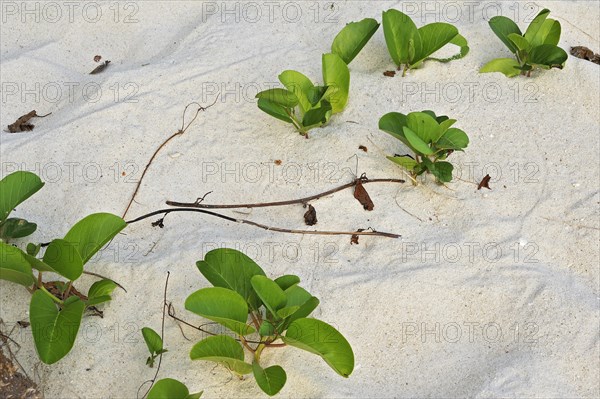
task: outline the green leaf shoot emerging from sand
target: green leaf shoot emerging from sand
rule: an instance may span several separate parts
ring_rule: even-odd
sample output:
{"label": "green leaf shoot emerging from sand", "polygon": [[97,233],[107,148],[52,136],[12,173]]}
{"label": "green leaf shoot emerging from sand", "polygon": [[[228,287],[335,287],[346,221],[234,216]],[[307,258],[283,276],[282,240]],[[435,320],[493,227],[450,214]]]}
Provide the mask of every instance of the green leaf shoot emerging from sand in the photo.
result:
{"label": "green leaf shoot emerging from sand", "polygon": [[414,156],[408,155],[399,156],[395,155],[387,158],[408,170],[414,178],[426,172],[430,173],[435,176],[438,182],[444,183],[452,180],[453,165],[445,160],[453,151],[462,151],[468,146],[469,140],[465,132],[459,129],[451,127],[456,121],[445,116],[436,116],[433,111],[412,112],[406,115],[394,111],[382,116],[379,122],[379,128],[398,139],[414,152]]}
{"label": "green leaf shoot emerging from sand", "polygon": [[276,88],[263,91],[257,94],[259,108],[268,114],[287,123],[291,123],[301,135],[308,137],[308,131],[313,128],[322,126],[328,123],[332,115],[340,112],[345,108],[348,98],[350,75],[346,63],[336,54],[331,53],[322,55],[322,70],[324,86],[314,85],[309,78],[299,72],[291,70],[286,70],[279,75],[279,80],[286,88]]}
{"label": "green leaf shoot emerging from sand", "polygon": [[[447,62],[462,58],[468,54],[469,50],[468,44],[465,38],[459,34],[458,29],[451,24],[438,22],[429,24],[418,29],[409,16],[395,9],[391,9],[382,13],[382,20],[384,33],[387,46],[390,54],[396,65],[401,68],[404,64],[403,77],[407,70],[421,67],[425,60],[433,60],[441,62]],[[460,52],[449,58],[433,58],[432,55],[447,44],[453,44],[460,47]]]}
{"label": "green leaf shoot emerging from sand", "polygon": [[[337,373],[347,378],[354,369],[354,355],[349,343],[335,328],[322,321],[308,317],[319,304],[319,300],[299,285],[300,279],[293,275],[285,275],[273,280],[267,277],[262,269],[251,259],[242,253],[232,249],[218,249],[209,252],[202,261],[197,262],[198,269],[214,287],[200,289],[189,296],[185,303],[186,309],[204,318],[219,324],[229,330],[229,334],[219,334],[203,339],[191,348],[190,357],[194,360],[204,360],[219,363],[238,375],[253,374],[259,387],[270,396],[277,394],[285,384],[287,377],[283,368],[277,365],[266,367],[262,365],[261,355],[264,349],[289,345],[311,352],[319,356]],[[244,347],[252,354],[251,364],[245,360]]]}
{"label": "green leaf shoot emerging from sand", "polygon": [[141,331],[145,342],[150,353],[150,355],[147,359],[146,363],[151,369],[154,365],[155,359],[160,355],[168,351],[163,348],[163,341],[159,334],[152,329],[148,327],[143,327]]}
{"label": "green leaf shoot emerging from sand", "polygon": [[[96,213],[88,216],[76,223],[62,239],[56,239],[50,242],[41,258],[36,257],[42,245],[29,244],[26,251],[0,240],[0,278],[25,286],[32,294],[29,310],[33,337],[39,357],[45,364],[52,364],[66,356],[73,346],[85,309],[110,300],[110,296],[116,285],[113,281],[104,279],[93,284],[89,290],[87,297],[74,292],[73,284],[83,273],[85,264],[110,240],[126,226],[125,221],[117,216],[106,213]],[[29,172],[14,172],[0,181],[0,214],[2,226],[6,226],[5,222],[9,221],[8,216],[15,207],[44,186],[38,176]],[[42,278],[44,273],[53,273],[62,276],[67,282],[57,281],[45,283]],[[10,234],[2,239],[23,237],[25,234],[15,234],[14,228]]]}
{"label": "green leaf shoot emerging from sand", "polygon": [[490,19],[489,24],[492,30],[502,41],[515,56],[515,58],[500,58],[490,61],[480,69],[480,73],[500,72],[510,78],[521,74],[530,76],[532,71],[537,68],[544,69],[563,68],[568,57],[567,53],[557,45],[560,39],[561,27],[559,21],[548,18],[550,11],[544,8],[534,19],[523,34],[515,22],[505,16],[496,16]]}

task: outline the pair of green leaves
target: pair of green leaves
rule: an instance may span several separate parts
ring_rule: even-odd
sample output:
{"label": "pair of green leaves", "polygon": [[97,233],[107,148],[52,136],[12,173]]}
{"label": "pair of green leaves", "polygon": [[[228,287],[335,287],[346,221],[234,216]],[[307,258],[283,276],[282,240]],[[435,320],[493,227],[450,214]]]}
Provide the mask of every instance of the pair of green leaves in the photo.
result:
{"label": "pair of green leaves", "polygon": [[[318,299],[299,286],[300,279],[293,275],[286,275],[273,280],[266,277],[264,271],[256,263],[241,252],[231,249],[217,249],[206,254],[205,259],[196,263],[203,276],[215,287],[201,289],[188,296],[185,305],[186,309],[224,326],[240,337],[245,337],[256,332],[261,339],[252,364],[246,362],[242,345],[235,339],[227,335],[212,336],[197,343],[190,352],[190,358],[218,362],[239,375],[252,373],[261,389],[269,395],[273,395],[280,391],[286,380],[285,371],[279,366],[262,368],[259,362],[262,349],[267,345],[278,339],[289,345],[303,349],[319,355],[339,374],[345,377],[349,376],[354,366],[354,356],[348,341],[334,328],[326,323],[308,317],[319,304]],[[248,324],[249,312],[253,318],[263,320],[258,327]]]}
{"label": "pair of green leaves", "polygon": [[392,112],[385,115],[379,120],[379,128],[400,140],[414,152],[416,156],[396,156],[387,158],[407,169],[415,176],[419,175],[427,171],[434,175],[441,182],[448,182],[452,180],[453,165],[445,160],[453,151],[462,151],[468,146],[469,140],[467,135],[461,130],[451,126],[457,121],[446,116],[436,116],[433,111],[411,112],[407,115],[396,112]]}
{"label": "pair of green leaves", "polygon": [[557,68],[562,70],[568,57],[567,53],[557,45],[560,39],[561,27],[559,21],[548,18],[550,11],[544,8],[534,19],[523,34],[515,22],[505,16],[497,16],[490,19],[489,24],[493,31],[517,58],[500,58],[492,60],[480,69],[481,73],[494,72],[501,72],[510,78],[532,70],[537,67],[544,69]]}
{"label": "pair of green leaves", "polygon": [[8,218],[13,209],[42,188],[44,184],[38,176],[30,172],[18,171],[5,176],[0,182],[0,240],[6,241],[12,239],[25,237],[35,232],[37,225],[20,218]]}
{"label": "pair of green leaves", "polygon": [[[452,60],[459,59],[467,55],[469,51],[468,43],[464,37],[460,35],[456,27],[447,23],[433,23],[417,28],[411,18],[398,10],[391,9],[384,12],[382,18],[385,39],[390,55],[398,67],[405,65],[405,70],[420,67],[425,60],[435,60],[441,62],[448,62]],[[434,53],[448,44],[453,44],[460,47],[460,52],[450,58],[440,59],[431,57]]]}
{"label": "pair of green leaves", "polygon": [[301,135],[307,136],[309,129],[327,124],[332,114],[341,112],[346,106],[349,91],[350,77],[348,67],[338,55],[331,53],[322,55],[322,69],[324,86],[315,86],[306,76],[299,72],[288,69],[279,75],[279,79],[286,89],[276,88],[263,91],[257,94],[259,108],[268,114],[285,122],[293,124]]}

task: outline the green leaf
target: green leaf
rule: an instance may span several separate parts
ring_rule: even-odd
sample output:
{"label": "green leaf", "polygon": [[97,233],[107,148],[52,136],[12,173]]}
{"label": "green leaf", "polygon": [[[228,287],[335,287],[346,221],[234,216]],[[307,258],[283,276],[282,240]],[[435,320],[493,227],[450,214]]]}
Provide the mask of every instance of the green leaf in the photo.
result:
{"label": "green leaf", "polygon": [[126,227],[126,223],[121,217],[108,213],[96,213],[87,216],[75,224],[69,231],[64,238],[65,240],[75,244],[84,264],[107,243]]}
{"label": "green leaf", "polygon": [[549,44],[545,44],[533,48],[530,53],[529,58],[529,63],[536,65],[544,65],[548,67],[562,69],[568,57],[567,53],[561,48],[554,45]]}
{"label": "green leaf", "polygon": [[25,256],[26,254],[18,248],[0,241],[0,279],[10,281],[25,286],[31,286],[35,281],[31,266]]}
{"label": "green leaf", "polygon": [[[537,14],[537,15],[529,25],[524,35],[523,36],[534,46],[543,43],[543,39],[546,37],[542,29],[547,18],[550,12],[548,9],[544,9]],[[544,37],[535,38],[539,35]]]}
{"label": "green leaf", "polygon": [[344,377],[348,377],[352,372],[354,367],[354,355],[351,347],[347,340],[333,327],[326,323],[316,319],[301,318],[291,323],[285,335],[282,339],[287,344],[310,352],[321,356],[330,367],[339,374]]}
{"label": "green leaf", "polygon": [[435,118],[426,113],[420,112],[413,112],[408,114],[407,119],[407,127],[417,135],[422,140],[427,144],[437,141],[441,133],[441,128]]}
{"label": "green leaf", "polygon": [[68,279],[73,281],[79,278],[83,271],[83,267],[84,263],[78,251],[76,246],[73,242],[62,239],[55,239],[50,244],[45,251],[43,259],[43,263],[51,267],[55,272]]}
{"label": "green leaf", "polygon": [[318,108],[314,108],[305,113],[302,121],[302,125],[307,128],[321,125],[327,122],[332,112],[332,108],[331,104],[327,101],[323,100]]}
{"label": "green leaf", "polygon": [[379,23],[375,20],[370,18],[366,18],[358,22],[352,22],[346,25],[338,34],[332,43],[331,52],[338,55],[346,64],[349,64],[359,53],[372,37],[379,27]]}
{"label": "green leaf", "polygon": [[274,396],[282,389],[286,382],[286,374],[283,368],[276,365],[263,369],[258,363],[254,362],[252,367],[254,376],[259,387],[269,396]]}
{"label": "green leaf", "polygon": [[198,290],[190,295],[186,300],[185,305],[186,309],[203,317],[216,322],[226,327],[240,335],[246,335],[255,331],[254,328],[246,324],[248,316],[248,307],[246,302],[243,297],[236,292],[229,289],[218,287],[211,287]]}
{"label": "green leaf", "polygon": [[285,306],[287,298],[284,292],[277,283],[265,276],[256,275],[251,278],[251,283],[255,291],[266,307],[272,314],[276,316],[279,309]]}
{"label": "green leaf", "polygon": [[449,182],[452,180],[452,176],[453,166],[448,162],[442,161],[438,161],[428,166],[428,168],[433,175],[441,182]]}
{"label": "green leaf", "polygon": [[188,388],[182,383],[174,379],[166,378],[155,382],[148,394],[147,399],[198,399],[202,394],[202,392],[190,394]]}
{"label": "green leaf", "polygon": [[272,323],[267,320],[264,320],[261,324],[259,328],[259,334],[261,337],[265,337],[272,336],[275,334],[275,328]]}
{"label": "green leaf", "polygon": [[152,354],[156,354],[162,350],[163,350],[163,343],[162,339],[159,334],[152,329],[148,327],[143,327],[141,331],[149,351]]}
{"label": "green leaf", "polygon": [[266,275],[260,266],[256,264],[253,260],[241,252],[233,249],[225,248],[209,251],[203,260],[196,263],[199,270],[206,279],[216,287],[226,288],[235,291],[242,296],[252,309],[257,310],[260,306],[260,302],[251,284],[251,278],[256,275]]}
{"label": "green leaf", "polygon": [[4,222],[15,207],[17,206],[43,187],[44,184],[38,176],[30,172],[18,171],[5,176],[0,182],[0,223]]}
{"label": "green leaf", "polygon": [[252,366],[244,361],[244,355],[242,345],[231,337],[226,335],[220,335],[207,338],[197,343],[192,349],[189,356],[193,360],[202,360],[215,362],[223,365],[232,371],[242,375],[252,373]]}
{"label": "green leaf", "polygon": [[459,129],[455,128],[449,128],[444,134],[435,144],[437,148],[442,149],[462,150],[468,146],[469,140],[467,134],[463,131]]}
{"label": "green leaf", "polygon": [[285,292],[287,299],[286,307],[290,308],[298,306],[299,308],[294,312],[287,316],[286,324],[288,324],[297,319],[309,316],[317,307],[319,304],[318,298],[314,297],[303,288],[297,285],[295,285],[285,290]]}
{"label": "green leaf", "polygon": [[522,51],[529,52],[531,48],[531,44],[524,37],[520,35],[515,33],[512,33],[508,35],[509,40],[514,43],[518,50]]}
{"label": "green leaf", "polygon": [[415,160],[407,156],[388,156],[387,158],[393,162],[403,167],[409,171],[413,171],[417,163]]}
{"label": "green leaf", "polygon": [[258,107],[263,111],[268,114],[278,119],[289,123],[293,123],[289,115],[290,110],[278,104],[269,101],[264,99],[259,99],[257,103]]}
{"label": "green leaf", "polygon": [[[548,26],[543,26],[542,28],[545,35],[546,35],[541,44],[558,45],[560,39],[561,33],[561,25],[559,21],[547,19],[544,24]],[[549,26],[549,30],[548,27]]]}
{"label": "green leaf", "polygon": [[489,24],[492,30],[502,41],[509,49],[513,53],[517,53],[517,48],[508,36],[513,33],[523,36],[521,31],[515,22],[508,18],[503,16],[496,16],[490,19]]}
{"label": "green leaf", "polygon": [[436,22],[424,26],[418,29],[419,34],[421,38],[422,48],[420,53],[416,55],[414,60],[410,64],[424,60],[450,42],[454,37],[458,35],[458,29],[452,25],[447,23]]}
{"label": "green leaf", "polygon": [[[292,315],[297,312],[300,308],[300,306],[287,306],[278,310],[276,313],[279,318],[284,319]],[[306,316],[301,316],[304,317]]]}
{"label": "green leaf", "polygon": [[118,286],[114,281],[107,279],[103,279],[92,284],[92,285],[88,291],[88,299],[106,296],[110,296],[114,290]]}
{"label": "green leaf", "polygon": [[278,104],[286,108],[292,108],[298,105],[299,101],[295,94],[290,91],[286,89],[276,88],[263,91],[256,94],[256,98],[260,99],[264,99],[268,101],[273,103]]}
{"label": "green leaf", "polygon": [[45,271],[57,273],[53,268],[45,263],[41,260],[29,254],[24,254],[25,259],[28,261],[32,268],[33,268],[40,271]]}
{"label": "green leaf", "polygon": [[385,38],[388,50],[397,67],[403,64],[413,64],[417,57],[417,55],[422,53],[422,44],[420,34],[416,26],[409,16],[395,9],[391,9],[382,13],[382,20]]}
{"label": "green leaf", "polygon": [[441,121],[440,120],[441,117],[440,116],[437,120],[440,125],[441,131],[442,136],[443,134],[443,133],[447,131],[456,121],[455,119],[449,119],[447,118]]}
{"label": "green leaf", "polygon": [[348,100],[350,81],[350,73],[347,65],[338,55],[331,53],[322,55],[322,68],[323,80],[326,86],[328,86],[325,96],[331,105],[333,114],[341,112],[345,107]]}
{"label": "green leaf", "polygon": [[8,218],[5,222],[0,225],[0,238],[5,240],[18,238],[22,238],[30,235],[37,230],[37,224],[26,221],[28,220],[17,218]]}
{"label": "green leaf", "polygon": [[300,278],[298,276],[294,275],[284,275],[280,277],[279,277],[274,280],[279,286],[284,291],[300,282]]}
{"label": "green leaf", "polygon": [[432,149],[413,131],[409,127],[405,126],[403,129],[406,138],[408,142],[411,149],[420,154],[427,155],[431,155],[434,153]]}
{"label": "green leaf", "polygon": [[30,316],[31,328],[37,352],[42,362],[49,364],[53,364],[67,355],[72,348],[78,332],[85,307],[84,302],[74,295],[66,299],[60,311],[51,297],[42,290],[36,290],[32,296],[30,306]]}
{"label": "green leaf", "polygon": [[41,247],[41,245],[40,244],[28,243],[26,247],[26,253],[32,256],[36,256],[38,254]]}
{"label": "green leaf", "polygon": [[309,102],[311,103],[311,107],[316,106],[323,98],[328,89],[328,86],[315,86],[309,90],[308,95]]}
{"label": "green leaf", "polygon": [[389,134],[403,142],[405,145],[410,146],[409,142],[404,135],[403,129],[407,124],[407,116],[401,113],[395,112],[391,112],[382,116],[379,121],[379,129],[384,131]]}
{"label": "green leaf", "polygon": [[513,77],[518,75],[521,73],[520,66],[519,62],[514,59],[510,58],[498,58],[489,62],[480,69],[479,73],[499,72],[503,73],[506,77]]}
{"label": "green leaf", "polygon": [[314,89],[314,85],[306,76],[299,72],[292,70],[286,70],[279,75],[280,82],[291,92],[295,95],[298,100],[301,109],[303,113],[307,112],[312,106],[309,97],[312,89]]}

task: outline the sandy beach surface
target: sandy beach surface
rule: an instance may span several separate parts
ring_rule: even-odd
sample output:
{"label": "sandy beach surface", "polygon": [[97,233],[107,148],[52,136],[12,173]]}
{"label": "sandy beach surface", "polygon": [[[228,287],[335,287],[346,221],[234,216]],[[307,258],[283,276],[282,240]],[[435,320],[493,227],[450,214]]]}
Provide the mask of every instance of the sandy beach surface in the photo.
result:
{"label": "sandy beach surface", "polygon": [[[181,114],[187,103],[214,104],[181,136],[172,140],[153,161],[127,217],[131,218],[166,207],[165,200],[192,202],[210,191],[206,203],[264,202],[304,197],[344,184],[365,173],[370,178],[406,178],[406,174],[384,156],[408,151],[400,142],[378,129],[379,118],[386,113],[431,110],[458,120],[456,126],[468,133],[471,141],[465,152],[450,155],[456,167],[455,180],[443,188],[427,177],[420,185],[387,183],[366,185],[376,207],[366,212],[348,189],[315,201],[319,230],[373,229],[401,234],[402,239],[363,237],[353,246],[348,236],[307,236],[278,233],[189,213],[169,214],[162,230],[147,222],[131,225],[86,266],[88,270],[116,279],[127,291],[116,290],[102,317],[85,316],[73,352],[52,367],[40,364],[29,329],[16,328],[11,336],[21,346],[17,359],[49,398],[135,398],[139,386],[155,374],[145,363],[147,350],[139,330],[145,326],[160,330],[164,281],[170,271],[168,296],[179,316],[197,325],[205,321],[184,309],[185,297],[208,284],[194,265],[211,249],[228,246],[245,252],[271,275],[298,274],[304,286],[322,301],[314,316],[337,327],[353,346],[357,365],[348,380],[337,375],[318,357],[290,347],[264,353],[264,362],[283,366],[289,378],[279,398],[348,397],[537,397],[542,398],[599,397],[600,347],[599,338],[600,66],[571,56],[564,69],[538,72],[531,78],[477,73],[488,60],[511,55],[486,24],[489,18],[502,12],[523,27],[544,7],[562,24],[561,48],[582,45],[599,51],[598,1],[479,2],[334,1],[232,2],[3,2],[0,35],[2,102],[0,124],[4,127],[32,109],[49,117],[33,120],[35,130],[18,134],[0,133],[2,177],[17,169],[36,171],[47,185],[13,214],[39,224],[31,240],[42,243],[63,235],[75,222],[94,211],[122,214],[147,162],[158,145],[181,127]],[[346,23],[371,16],[381,22],[381,12],[394,7],[410,15],[418,26],[435,21],[452,22],[468,40],[471,51],[465,58],[446,64],[431,62],[405,76],[385,77],[383,71],[394,69],[381,28],[350,66],[351,82],[348,107],[305,140],[288,125],[258,110],[254,96],[259,91],[278,86],[277,75],[292,68],[321,83],[321,54],[329,52],[332,39]],[[189,359],[189,351],[203,334],[165,320],[165,347],[159,378],[174,377],[209,398],[265,397],[251,377],[239,380],[222,367]],[[222,213],[278,227],[305,229],[302,205],[276,208],[228,211]],[[28,317],[29,293],[21,287],[0,280],[0,315],[8,329]],[[112,62],[102,73],[90,76],[96,54]],[[77,288],[84,292],[96,279],[84,275]],[[491,175],[490,190],[476,188],[485,174]],[[439,54],[454,54],[452,45]]]}

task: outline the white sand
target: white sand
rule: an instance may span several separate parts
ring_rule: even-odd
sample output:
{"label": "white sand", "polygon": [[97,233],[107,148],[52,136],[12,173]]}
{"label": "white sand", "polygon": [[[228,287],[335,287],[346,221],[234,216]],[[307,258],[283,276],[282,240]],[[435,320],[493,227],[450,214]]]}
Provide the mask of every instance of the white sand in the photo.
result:
{"label": "white sand", "polygon": [[[23,14],[22,3],[3,2],[1,33],[2,126],[33,109],[52,116],[35,120],[33,133],[1,134],[2,177],[17,167],[40,173],[47,186],[15,214],[40,224],[32,239],[42,242],[62,236],[73,223],[91,212],[122,213],[142,169],[158,144],[179,128],[181,111],[188,102],[212,103],[215,89],[231,89],[182,136],[172,141],[152,165],[129,215],[133,217],[164,207],[165,199],[190,201],[210,190],[209,203],[280,200],[305,196],[351,181],[355,169],[372,177],[402,177],[403,171],[383,157],[407,149],[376,127],[380,116],[391,111],[409,112],[427,109],[455,118],[472,139],[466,153],[451,155],[463,178],[442,189],[431,182],[417,186],[385,184],[366,186],[375,203],[374,212],[364,212],[348,190],[315,202],[321,230],[350,230],[369,227],[403,234],[403,239],[361,238],[359,245],[350,245],[350,238],[283,235],[193,214],[169,215],[162,231],[145,223],[130,226],[87,268],[109,276],[123,284],[129,292],[116,291],[103,319],[86,317],[72,353],[54,366],[39,365],[29,329],[14,336],[22,347],[18,358],[31,375],[36,374],[48,398],[135,397],[139,385],[155,373],[145,365],[146,349],[138,329],[144,326],[160,329],[162,290],[167,270],[171,272],[169,295],[181,317],[198,324],[202,320],[182,308],[187,295],[208,285],[193,264],[216,246],[242,248],[273,276],[294,272],[321,302],[315,316],[338,327],[354,347],[357,367],[349,379],[340,378],[317,357],[292,348],[266,352],[265,362],[284,366],[289,378],[279,397],[599,397],[599,348],[599,80],[598,65],[570,57],[564,70],[541,73],[530,79],[476,72],[487,60],[509,54],[485,22],[497,12],[486,3],[457,3],[463,14],[456,23],[472,48],[468,57],[448,64],[430,63],[405,77],[385,78],[381,72],[393,68],[381,28],[351,66],[351,88],[348,108],[308,140],[257,109],[253,95],[275,83],[281,70],[295,69],[320,82],[320,58],[344,23],[370,16],[381,21],[381,11],[394,6],[411,12],[416,24],[458,18],[449,3],[437,3],[438,10],[421,20],[422,2],[336,2],[333,12],[325,2],[258,2],[262,13],[242,2],[235,14],[224,14],[220,3],[147,1],[128,4],[102,3],[99,23],[94,10],[76,2],[71,23],[68,6],[58,2],[62,16],[51,24],[56,12],[37,1],[39,22]],[[188,329],[186,342],[175,323],[166,320],[166,348],[160,376],[176,378],[209,397],[264,397],[251,377],[239,382],[221,367],[189,360],[189,350],[202,336]],[[502,13],[513,18],[516,6],[521,27],[532,5],[550,8],[563,27],[561,47],[584,45],[599,51],[598,2],[591,1],[502,2]],[[27,317],[29,294],[23,289],[1,281],[1,318],[10,325]],[[282,227],[304,228],[301,206],[243,212],[246,218]],[[90,75],[96,53],[113,62],[103,74]],[[83,97],[82,86],[101,86],[98,102]],[[489,172],[493,191],[477,190],[475,184]],[[84,292],[94,279],[84,277],[79,285]],[[136,8],[135,23],[122,22]],[[71,99],[67,88],[77,84]]]}

